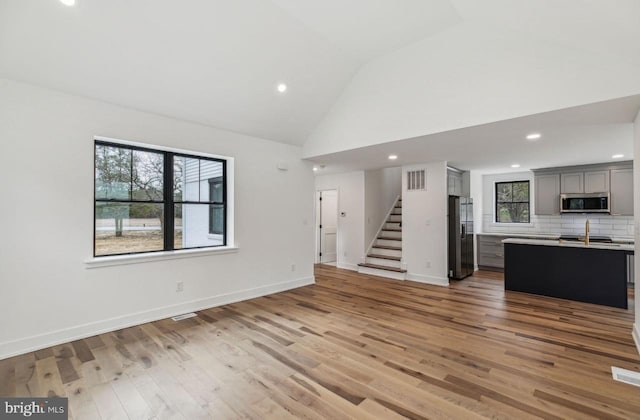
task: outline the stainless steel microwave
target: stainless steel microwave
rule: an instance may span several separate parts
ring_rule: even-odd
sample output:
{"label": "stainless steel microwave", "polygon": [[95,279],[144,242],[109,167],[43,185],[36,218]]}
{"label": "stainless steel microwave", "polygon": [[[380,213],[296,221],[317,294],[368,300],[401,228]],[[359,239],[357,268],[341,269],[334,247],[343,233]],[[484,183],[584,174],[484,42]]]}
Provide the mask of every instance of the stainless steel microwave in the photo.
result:
{"label": "stainless steel microwave", "polygon": [[560,194],[560,205],[561,213],[610,213],[610,193],[592,193],[584,194],[581,193],[577,194]]}

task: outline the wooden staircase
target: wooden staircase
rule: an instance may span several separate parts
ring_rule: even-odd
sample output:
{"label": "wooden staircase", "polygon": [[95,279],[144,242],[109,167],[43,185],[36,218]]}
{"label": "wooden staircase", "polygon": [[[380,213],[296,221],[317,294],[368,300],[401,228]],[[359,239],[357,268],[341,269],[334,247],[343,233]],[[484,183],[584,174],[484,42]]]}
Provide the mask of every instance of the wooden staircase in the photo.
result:
{"label": "wooden staircase", "polygon": [[374,243],[366,257],[365,262],[358,264],[358,272],[364,274],[379,276],[400,280],[406,280],[406,270],[402,268],[402,201],[400,197],[394,205],[386,221],[381,228]]}

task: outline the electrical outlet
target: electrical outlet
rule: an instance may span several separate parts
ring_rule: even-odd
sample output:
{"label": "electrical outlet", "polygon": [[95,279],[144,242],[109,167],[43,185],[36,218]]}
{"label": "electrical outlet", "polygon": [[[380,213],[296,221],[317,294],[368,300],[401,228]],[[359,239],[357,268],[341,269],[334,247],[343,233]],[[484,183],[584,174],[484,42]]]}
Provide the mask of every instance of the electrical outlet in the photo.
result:
{"label": "electrical outlet", "polygon": [[291,264],[291,270],[293,273],[296,269],[296,265],[295,264]]}
{"label": "electrical outlet", "polygon": [[183,292],[184,288],[184,282],[182,281],[178,281],[176,284],[176,292]]}
{"label": "electrical outlet", "polygon": [[426,268],[431,268],[431,263],[432,262],[428,261],[426,263]]}
{"label": "electrical outlet", "polygon": [[347,253],[345,250],[343,253],[344,258],[345,257],[347,257]]}

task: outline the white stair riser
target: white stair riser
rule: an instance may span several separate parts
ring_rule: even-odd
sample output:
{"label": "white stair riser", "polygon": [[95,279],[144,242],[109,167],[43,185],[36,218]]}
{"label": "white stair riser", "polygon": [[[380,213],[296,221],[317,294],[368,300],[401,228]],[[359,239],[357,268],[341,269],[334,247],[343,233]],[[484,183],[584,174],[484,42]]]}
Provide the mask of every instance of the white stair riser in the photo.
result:
{"label": "white stair riser", "polygon": [[397,268],[401,268],[401,262],[399,261],[385,259],[372,257],[367,257],[366,260],[367,263],[384,266],[389,267]]}
{"label": "white stair riser", "polygon": [[400,240],[393,240],[377,239],[376,241],[376,245],[388,246],[401,247],[402,245],[402,241]]}
{"label": "white stair riser", "polygon": [[402,216],[400,215],[390,215],[387,221],[390,222],[401,222],[402,218]]}
{"label": "white stair riser", "polygon": [[359,267],[358,272],[362,274],[383,277],[398,280],[406,280],[406,273],[395,272],[366,267]]}
{"label": "white stair riser", "polygon": [[399,238],[399,240],[402,236],[402,232],[390,231],[386,231],[382,230],[379,236],[389,237],[394,238]]}
{"label": "white stair riser", "polygon": [[399,222],[388,222],[384,224],[384,229],[400,229],[401,227],[401,223]]}
{"label": "white stair riser", "polygon": [[390,250],[381,248],[377,248],[373,247],[371,251],[371,253],[381,255],[398,257],[402,257],[402,251],[394,250]]}

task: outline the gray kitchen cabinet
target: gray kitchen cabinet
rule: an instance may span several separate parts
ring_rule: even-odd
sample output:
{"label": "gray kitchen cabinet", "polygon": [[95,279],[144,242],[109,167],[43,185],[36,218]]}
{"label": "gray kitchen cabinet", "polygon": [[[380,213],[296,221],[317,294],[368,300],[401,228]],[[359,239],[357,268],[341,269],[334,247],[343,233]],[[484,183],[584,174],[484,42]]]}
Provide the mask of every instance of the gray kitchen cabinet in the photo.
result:
{"label": "gray kitchen cabinet", "polygon": [[505,236],[483,235],[477,235],[477,255],[478,267],[480,270],[499,271],[503,271],[504,267],[504,245],[501,240],[508,238]]}
{"label": "gray kitchen cabinet", "polygon": [[535,202],[535,206],[534,210],[536,215],[553,215],[560,214],[560,174],[545,174],[543,175],[536,175],[534,180]]}
{"label": "gray kitchen cabinet", "polygon": [[454,171],[449,170],[447,174],[447,180],[448,194],[453,195],[462,196],[463,190],[463,181],[462,174]]}
{"label": "gray kitchen cabinet", "polygon": [[560,179],[560,183],[561,187],[560,191],[562,194],[571,193],[584,193],[584,172],[576,172],[574,173],[562,173]]}
{"label": "gray kitchen cabinet", "polygon": [[611,208],[611,215],[621,215],[632,216],[634,213],[633,198],[633,169],[612,169],[610,174]]}
{"label": "gray kitchen cabinet", "polygon": [[608,170],[602,170],[598,171],[589,171],[584,173],[584,193],[595,193],[610,192],[610,184],[609,177],[610,175]]}

